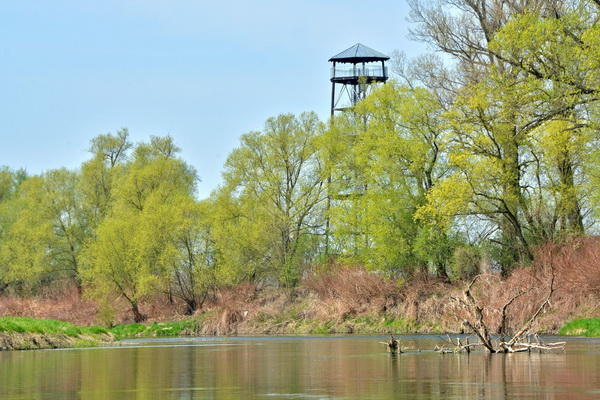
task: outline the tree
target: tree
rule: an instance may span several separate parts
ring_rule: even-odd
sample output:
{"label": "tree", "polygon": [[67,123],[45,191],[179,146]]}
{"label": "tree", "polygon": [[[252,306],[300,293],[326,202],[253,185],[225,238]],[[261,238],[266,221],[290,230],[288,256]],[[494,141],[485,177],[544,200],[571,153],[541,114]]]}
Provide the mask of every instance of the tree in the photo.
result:
{"label": "tree", "polygon": [[330,212],[338,253],[347,255],[376,269],[395,274],[421,268],[431,268],[441,277],[446,278],[446,248],[440,252],[420,251],[419,247],[425,246],[431,250],[431,242],[448,243],[445,228],[439,229],[442,234],[433,238],[433,232],[415,220],[416,211],[424,204],[426,195],[445,174],[445,122],[442,117],[443,110],[433,93],[423,88],[410,88],[390,81],[359,103],[352,111],[336,119],[329,133],[328,143],[337,148],[343,142],[347,147],[343,150],[331,150],[339,156],[332,171],[331,189],[334,200]]}
{"label": "tree", "polygon": [[[507,268],[517,261],[530,261],[533,257],[532,246],[568,232],[583,233],[582,194],[576,190],[584,138],[580,128],[582,104],[589,104],[580,94],[588,91],[589,85],[583,83],[575,65],[583,60],[589,60],[589,54],[582,58],[576,56],[583,43],[582,28],[572,22],[568,10],[572,3],[564,6],[552,1],[477,1],[462,0],[431,3],[412,1],[412,16],[420,25],[412,34],[451,56],[461,74],[460,85],[447,85],[457,90],[448,117],[452,124],[452,145],[450,162],[455,171],[445,184],[439,185],[429,194],[429,208],[440,220],[442,212],[464,218],[476,217],[484,221],[478,225],[482,235],[497,244],[500,252],[499,259]],[[577,140],[564,140],[566,132],[577,135]],[[567,71],[568,77],[558,75],[556,71]],[[461,193],[455,197],[458,186]],[[551,25],[559,29],[547,29]]]}
{"label": "tree", "polygon": [[[595,176],[595,158],[589,150],[595,148],[594,132],[598,126],[596,115],[600,80],[598,50],[599,27],[597,22],[600,10],[597,3],[586,1],[575,1],[553,6],[549,12],[539,13],[530,12],[513,18],[496,36],[490,47],[497,57],[521,71],[530,78],[543,82],[543,105],[537,110],[538,118],[548,121],[547,126],[538,133],[539,157],[552,174],[547,177],[552,183],[556,200],[556,214],[553,219],[562,232],[580,234],[584,232],[584,210],[588,207],[585,200],[590,198],[585,176]],[[515,36],[514,32],[522,33]]]}
{"label": "tree", "polygon": [[98,226],[95,239],[87,249],[87,268],[84,275],[85,282],[89,287],[89,295],[108,305],[107,299],[115,295],[121,296],[128,301],[135,321],[139,322],[146,319],[140,309],[140,303],[146,296],[156,293],[164,286],[165,268],[165,246],[176,227],[170,222],[170,207],[177,207],[181,198],[193,198],[197,177],[195,171],[177,156],[178,150],[170,137],[162,138],[152,136],[150,144],[142,143],[136,146],[131,160],[123,166],[124,170],[113,183],[111,207],[107,215]]}
{"label": "tree", "polygon": [[26,172],[23,168],[16,171],[11,170],[9,167],[4,166],[0,168],[0,203],[6,202],[14,198],[17,194],[20,186],[28,177]]}
{"label": "tree", "polygon": [[2,252],[11,280],[36,285],[42,280],[49,282],[63,278],[73,279],[80,288],[80,255],[85,242],[90,232],[82,201],[81,193],[78,189],[78,177],[77,173],[63,169],[49,171],[42,176],[29,178],[22,185],[17,200],[14,221],[6,233]]}
{"label": "tree", "polygon": [[215,227],[216,243],[222,267],[232,272],[239,268],[238,276],[253,280],[274,281],[289,287],[296,283],[302,265],[314,258],[318,248],[324,225],[323,212],[325,201],[324,166],[318,155],[317,139],[321,135],[322,127],[315,113],[304,113],[297,117],[291,114],[283,114],[267,120],[263,131],[247,133],[241,137],[241,145],[231,153],[225,164],[224,183],[215,195],[218,219]]}
{"label": "tree", "polygon": [[1,167],[0,170],[0,292],[4,291],[9,285],[9,264],[7,259],[10,255],[6,250],[5,244],[11,227],[14,222],[17,211],[18,204],[16,200],[20,186],[27,178],[27,174],[24,170],[14,171],[7,167]]}
{"label": "tree", "polygon": [[113,197],[113,189],[115,182],[123,171],[123,166],[127,162],[132,144],[129,140],[129,135],[128,130],[124,128],[115,135],[110,134],[100,135],[92,139],[89,151],[93,155],[92,159],[83,163],[81,170],[81,190],[83,191],[86,206],[90,215],[90,223],[94,228],[98,226],[103,219],[107,216],[112,205]]}
{"label": "tree", "polygon": [[146,238],[144,242],[149,254],[154,254],[152,263],[156,266],[163,282],[162,288],[168,295],[176,297],[184,301],[186,305],[186,313],[191,315],[200,307],[211,289],[215,287],[214,252],[209,215],[210,206],[207,201],[199,203],[194,199],[185,195],[174,197],[170,202],[160,202],[148,205],[147,216],[143,221]]}
{"label": "tree", "polygon": [[587,0],[561,2],[547,1],[538,1],[540,7],[526,9],[521,13],[510,19],[503,28],[498,31],[490,45],[490,51],[499,59],[535,78],[553,84],[549,87],[554,96],[560,94],[564,101],[569,97],[571,102],[582,104],[595,100],[600,89],[599,57],[598,49],[600,44],[598,18],[600,14],[598,3]]}
{"label": "tree", "polygon": [[121,296],[129,303],[135,322],[142,322],[146,318],[140,310],[140,301],[147,295],[153,292],[158,285],[158,275],[153,273],[152,266],[146,262],[138,246],[143,243],[139,230],[140,224],[139,215],[129,209],[123,209],[114,213],[112,217],[107,217],[99,226],[96,233],[97,238],[88,248],[86,254],[89,267],[85,269],[83,276],[89,295],[103,305],[111,304],[114,294]]}

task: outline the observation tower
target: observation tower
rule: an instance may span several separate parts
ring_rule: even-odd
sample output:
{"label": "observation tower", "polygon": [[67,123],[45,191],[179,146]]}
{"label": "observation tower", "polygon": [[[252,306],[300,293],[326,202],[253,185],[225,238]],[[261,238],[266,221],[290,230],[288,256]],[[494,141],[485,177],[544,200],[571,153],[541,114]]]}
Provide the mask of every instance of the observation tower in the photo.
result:
{"label": "observation tower", "polygon": [[373,85],[379,83],[385,83],[388,79],[388,72],[385,62],[391,58],[383,54],[359,43],[328,59],[333,63],[331,70],[332,91],[331,102],[331,115],[333,116],[336,111],[342,111],[352,107],[359,101],[365,98],[371,90]]}

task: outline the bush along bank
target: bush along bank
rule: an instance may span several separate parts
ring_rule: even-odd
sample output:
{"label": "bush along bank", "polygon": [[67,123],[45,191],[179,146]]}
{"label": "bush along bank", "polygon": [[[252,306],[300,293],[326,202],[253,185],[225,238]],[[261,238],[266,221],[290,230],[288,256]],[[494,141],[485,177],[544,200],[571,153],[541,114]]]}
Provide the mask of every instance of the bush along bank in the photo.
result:
{"label": "bush along bank", "polygon": [[20,317],[2,317],[0,320],[0,350],[24,350],[81,347],[95,347],[113,342],[115,337],[106,329],[99,327],[79,327],[73,324],[56,320],[50,320]]}

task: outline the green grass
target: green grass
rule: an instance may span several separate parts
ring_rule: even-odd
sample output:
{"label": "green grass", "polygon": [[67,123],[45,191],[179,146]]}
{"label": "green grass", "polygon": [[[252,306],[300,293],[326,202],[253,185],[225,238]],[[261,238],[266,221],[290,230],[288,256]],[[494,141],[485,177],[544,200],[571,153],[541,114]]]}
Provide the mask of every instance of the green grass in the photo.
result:
{"label": "green grass", "polygon": [[118,325],[109,330],[97,326],[89,327],[80,327],[70,323],[56,320],[49,320],[19,317],[2,317],[0,320],[0,332],[13,332],[26,334],[28,333],[50,335],[64,335],[72,338],[76,338],[75,347],[94,347],[98,345],[97,339],[101,341],[98,335],[107,334],[111,334],[118,338],[135,337],[178,336],[185,331],[195,331],[197,320],[192,319],[170,322],[156,322],[148,324],[136,324]]}
{"label": "green grass", "polygon": [[559,334],[562,335],[583,336],[592,337],[600,337],[600,318],[590,318],[588,319],[581,319],[573,321],[568,323],[560,329]]}
{"label": "green grass", "polygon": [[154,337],[159,336],[163,337],[178,336],[185,331],[196,331],[197,321],[191,318],[186,320],[167,322],[155,322],[148,324],[129,324],[117,325],[110,329],[110,332],[118,338],[135,337]]}
{"label": "green grass", "polygon": [[45,334],[62,334],[71,337],[76,337],[80,335],[88,335],[93,336],[108,333],[106,329],[99,327],[79,327],[73,324],[56,320],[50,320],[20,317],[0,317],[0,332],[34,333]]}

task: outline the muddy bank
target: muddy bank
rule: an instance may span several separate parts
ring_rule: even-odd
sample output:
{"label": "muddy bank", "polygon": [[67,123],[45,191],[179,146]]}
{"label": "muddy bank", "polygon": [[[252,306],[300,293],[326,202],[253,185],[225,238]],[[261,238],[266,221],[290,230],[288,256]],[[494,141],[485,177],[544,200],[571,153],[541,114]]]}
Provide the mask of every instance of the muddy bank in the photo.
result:
{"label": "muddy bank", "polygon": [[22,332],[0,332],[0,351],[17,350],[52,349],[61,348],[88,347],[94,347],[110,343],[114,341],[114,336],[107,334],[100,335],[96,337],[81,335],[73,337],[62,334],[50,334]]}

